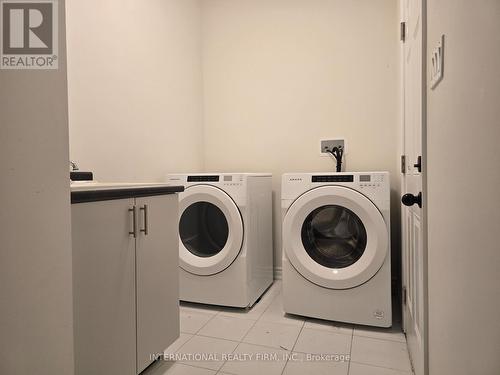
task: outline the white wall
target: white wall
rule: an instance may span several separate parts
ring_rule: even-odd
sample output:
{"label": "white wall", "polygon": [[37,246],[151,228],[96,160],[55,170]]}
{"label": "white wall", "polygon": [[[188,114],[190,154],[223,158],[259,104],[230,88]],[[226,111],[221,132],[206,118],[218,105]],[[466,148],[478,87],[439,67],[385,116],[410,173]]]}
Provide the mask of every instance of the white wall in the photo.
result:
{"label": "white wall", "polygon": [[393,193],[393,246],[399,250],[399,208],[398,135],[399,77],[398,4],[396,0],[360,0],[356,1],[334,0],[203,0],[202,5],[202,27],[205,133],[205,166],[207,171],[255,171],[274,173],[275,245],[275,264],[281,266],[280,235],[280,183],[282,173],[301,171],[333,171],[335,166],[331,159],[319,156],[319,139],[342,136],[348,143],[347,170],[388,170],[392,173]]}
{"label": "white wall", "polygon": [[81,169],[94,171],[99,181],[159,181],[166,173],[202,169],[203,144],[200,52],[200,9],[198,0],[69,0],[67,5],[69,106],[70,120],[70,153]]}
{"label": "white wall", "polygon": [[274,174],[276,266],[281,264],[280,243],[280,182],[282,173],[293,171],[327,171],[335,169],[333,160],[319,156],[319,139],[342,136],[347,140],[347,170],[388,170],[392,173],[393,193],[393,241],[395,258],[399,257],[399,227],[398,108],[399,104],[398,15],[398,0],[285,0],[150,0],[146,5],[138,0],[77,1],[68,2],[68,49],[71,158],[77,161],[82,169],[94,170],[98,180],[160,180],[166,172],[209,171],[268,171]]}
{"label": "white wall", "polygon": [[0,70],[0,272],[0,374],[35,374],[40,375],[73,374],[72,257],[71,251],[70,204],[68,173],[68,127],[64,6],[64,0],[59,0],[59,70],[37,71]]}
{"label": "white wall", "polygon": [[500,224],[499,173],[500,155],[498,144],[500,137],[500,77],[498,70],[500,63],[500,2],[496,0],[484,0],[472,3],[466,0],[428,1],[428,48],[429,54],[441,35],[445,34],[444,79],[436,89],[428,91],[428,188],[429,355],[430,375],[497,375],[500,371],[500,249],[498,235]]}

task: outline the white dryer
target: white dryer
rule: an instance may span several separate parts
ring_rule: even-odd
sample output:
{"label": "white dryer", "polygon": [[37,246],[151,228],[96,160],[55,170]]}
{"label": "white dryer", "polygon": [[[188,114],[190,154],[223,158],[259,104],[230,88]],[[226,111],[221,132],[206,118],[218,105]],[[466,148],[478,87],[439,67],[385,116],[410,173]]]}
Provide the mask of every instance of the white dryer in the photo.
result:
{"label": "white dryer", "polygon": [[185,185],[185,191],[179,194],[179,251],[180,273],[180,299],[184,301],[235,307],[251,307],[273,282],[272,205],[272,174],[241,173],[223,174],[205,174],[172,174],[167,177],[168,182],[175,185]]}
{"label": "white dryer", "polygon": [[282,184],[283,295],[285,312],[309,317],[374,326],[389,327],[392,323],[391,297],[390,216],[390,185],[388,172],[350,173],[303,173],[283,175]]}

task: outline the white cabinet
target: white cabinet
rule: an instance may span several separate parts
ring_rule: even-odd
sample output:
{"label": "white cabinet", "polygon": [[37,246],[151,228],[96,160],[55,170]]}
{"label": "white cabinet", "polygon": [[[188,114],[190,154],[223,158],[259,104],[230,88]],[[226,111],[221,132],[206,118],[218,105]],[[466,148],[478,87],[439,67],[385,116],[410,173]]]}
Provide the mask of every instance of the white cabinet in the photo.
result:
{"label": "white cabinet", "polygon": [[[178,195],[177,195],[162,196],[136,199],[136,206],[139,211],[139,230],[144,230],[138,234],[136,242],[136,287],[137,309],[137,364],[139,373],[151,363],[151,354],[161,352],[179,337],[179,302],[178,251]],[[147,223],[143,220],[147,217]],[[147,227],[147,233],[143,232]]]}
{"label": "white cabinet", "polygon": [[178,278],[178,238],[177,234],[178,194],[133,198],[74,204],[72,210],[75,358],[76,375],[100,374],[135,375],[144,370],[153,360],[152,354],[163,352],[179,335]]}

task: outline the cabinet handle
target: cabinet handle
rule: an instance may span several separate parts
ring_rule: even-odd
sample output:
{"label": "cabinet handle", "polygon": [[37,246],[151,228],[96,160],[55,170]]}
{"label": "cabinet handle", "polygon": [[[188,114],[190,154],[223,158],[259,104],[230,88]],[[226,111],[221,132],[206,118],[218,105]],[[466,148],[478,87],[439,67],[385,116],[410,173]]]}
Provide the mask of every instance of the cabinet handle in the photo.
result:
{"label": "cabinet handle", "polygon": [[144,212],[144,228],[139,230],[141,231],[139,232],[143,232],[147,237],[148,233],[148,205],[145,204],[144,206],[139,209]]}
{"label": "cabinet handle", "polygon": [[133,206],[131,209],[130,207],[128,211],[132,213],[132,217],[133,229],[132,231],[129,231],[129,235],[133,235],[134,238],[138,237],[137,236],[137,231],[136,206]]}

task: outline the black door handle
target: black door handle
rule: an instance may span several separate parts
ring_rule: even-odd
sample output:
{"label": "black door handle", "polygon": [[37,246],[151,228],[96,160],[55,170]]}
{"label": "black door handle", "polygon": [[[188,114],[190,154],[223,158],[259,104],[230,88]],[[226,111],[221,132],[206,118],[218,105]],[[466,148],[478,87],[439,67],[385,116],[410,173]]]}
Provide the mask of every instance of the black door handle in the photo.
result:
{"label": "black door handle", "polygon": [[403,195],[402,199],[402,203],[406,206],[411,206],[415,204],[419,204],[418,205],[421,209],[422,205],[422,194],[420,191],[419,194],[416,196],[410,193]]}

